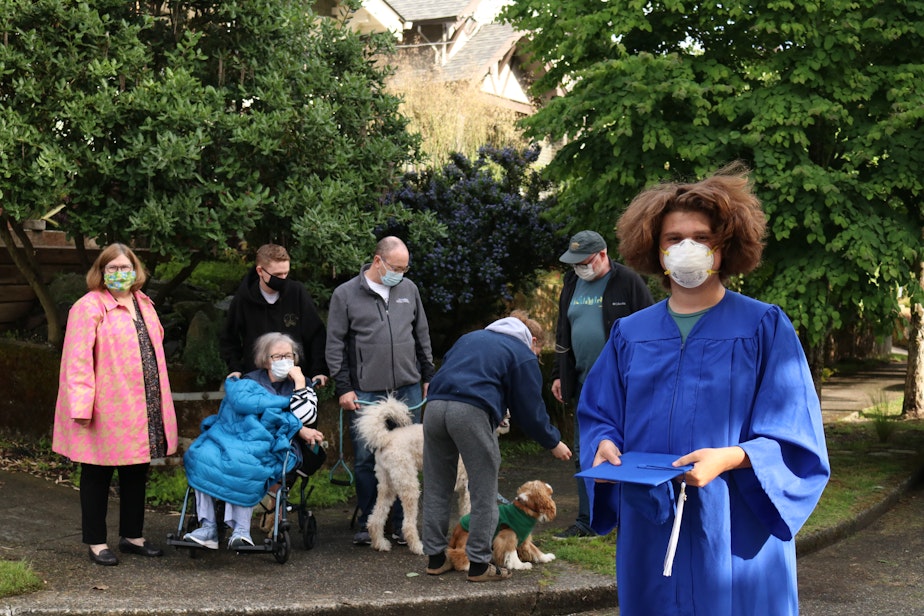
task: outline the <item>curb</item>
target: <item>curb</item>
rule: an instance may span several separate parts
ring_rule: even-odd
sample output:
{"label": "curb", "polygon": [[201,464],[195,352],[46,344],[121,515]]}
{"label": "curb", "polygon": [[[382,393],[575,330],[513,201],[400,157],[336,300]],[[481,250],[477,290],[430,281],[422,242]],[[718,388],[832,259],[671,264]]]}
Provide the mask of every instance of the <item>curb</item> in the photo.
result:
{"label": "curb", "polygon": [[924,465],[912,475],[892,488],[884,497],[861,512],[852,519],[846,520],[832,527],[815,532],[802,537],[796,536],[796,554],[798,558],[834,544],[864,529],[874,522],[895,505],[903,495],[916,485],[924,480]]}

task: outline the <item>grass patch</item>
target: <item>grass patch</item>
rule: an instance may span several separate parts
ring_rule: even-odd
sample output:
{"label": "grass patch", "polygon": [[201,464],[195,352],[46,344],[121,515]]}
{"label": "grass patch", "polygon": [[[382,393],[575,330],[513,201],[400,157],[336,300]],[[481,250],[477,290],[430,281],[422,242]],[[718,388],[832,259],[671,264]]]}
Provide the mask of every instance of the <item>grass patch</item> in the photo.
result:
{"label": "grass patch", "polygon": [[[146,498],[149,505],[155,508],[177,510],[181,508],[187,485],[185,470],[181,467],[152,467],[147,486]],[[322,468],[311,477],[309,487],[306,493],[308,505],[313,508],[326,508],[343,504],[355,495],[355,488],[335,485],[329,482],[327,469]],[[289,491],[288,500],[294,504],[301,504],[301,483]]]}
{"label": "grass patch", "polygon": [[[310,492],[306,491],[308,505],[312,508],[330,508],[348,502],[355,494],[355,486],[343,486],[335,485],[330,482],[327,469],[322,468],[310,478],[309,488]],[[289,491],[288,500],[294,504],[301,504],[300,484],[293,489]]]}
{"label": "grass patch", "polygon": [[884,394],[880,392],[878,395],[871,396],[873,403],[871,407],[859,413],[859,416],[870,420],[880,443],[885,443],[889,441],[897,426],[896,420],[900,419],[903,398],[890,402]]}
{"label": "grass patch", "polygon": [[921,468],[924,458],[924,422],[889,419],[892,429],[887,444],[881,441],[875,421],[840,422],[825,426],[832,475],[816,508],[801,532],[810,533],[834,526],[857,515],[877,502],[883,493],[894,488]]}
{"label": "grass patch", "polygon": [[557,558],[576,564],[597,574],[613,577],[615,573],[614,565],[616,544],[616,531],[604,536],[599,536],[588,538],[553,539],[554,530],[546,530],[536,535],[535,540],[547,550],[553,551]]}
{"label": "grass patch", "polygon": [[517,457],[524,456],[530,456],[544,453],[548,451],[536,442],[530,439],[523,439],[517,440],[505,439],[502,437],[499,441],[502,463],[509,462]]}
{"label": "grass patch", "polygon": [[23,594],[40,590],[43,586],[42,580],[38,577],[27,563],[23,561],[10,561],[0,560],[0,598]]}

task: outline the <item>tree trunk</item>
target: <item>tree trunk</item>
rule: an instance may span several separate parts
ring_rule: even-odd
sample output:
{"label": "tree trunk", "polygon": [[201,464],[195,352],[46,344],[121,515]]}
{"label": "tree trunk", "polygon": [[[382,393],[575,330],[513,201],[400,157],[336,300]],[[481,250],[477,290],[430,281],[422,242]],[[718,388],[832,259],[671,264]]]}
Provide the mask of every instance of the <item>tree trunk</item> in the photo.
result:
{"label": "tree trunk", "polygon": [[819,344],[815,345],[803,343],[803,348],[806,354],[806,358],[809,365],[816,393],[820,401],[822,390],[822,382],[825,364],[826,352],[826,344],[827,336],[825,336]]}
{"label": "tree trunk", "polygon": [[[63,343],[63,325],[59,316],[58,311],[47,286],[42,278],[40,267],[34,257],[34,250],[30,240],[24,231],[20,223],[14,220],[7,213],[0,213],[0,237],[4,242],[13,262],[28,283],[43,307],[47,323],[47,337],[49,344],[60,349]],[[16,245],[13,238],[14,233],[22,246]]]}
{"label": "tree trunk", "polygon": [[189,277],[197,266],[204,258],[204,253],[197,251],[192,253],[189,263],[185,266],[170,280],[160,289],[156,296],[152,298],[156,304],[161,304],[166,301],[183,281]]}
{"label": "tree trunk", "polygon": [[[909,331],[908,362],[902,411],[902,417],[920,419],[924,418],[924,304],[918,302],[911,305],[911,321]],[[924,263],[920,263],[916,275],[919,282],[924,286]]]}

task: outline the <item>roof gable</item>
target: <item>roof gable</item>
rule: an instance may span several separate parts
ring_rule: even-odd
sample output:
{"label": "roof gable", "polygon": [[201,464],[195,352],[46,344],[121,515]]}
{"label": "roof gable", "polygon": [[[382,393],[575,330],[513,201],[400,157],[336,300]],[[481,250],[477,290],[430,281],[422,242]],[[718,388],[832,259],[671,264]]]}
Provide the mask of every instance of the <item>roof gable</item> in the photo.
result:
{"label": "roof gable", "polygon": [[471,4],[471,0],[385,0],[404,21],[415,22],[437,20],[454,20],[461,15],[466,8]]}
{"label": "roof gable", "polygon": [[513,45],[522,35],[507,24],[486,24],[481,26],[472,38],[463,46],[443,65],[441,73],[444,80],[451,81],[481,79],[487,74],[492,64],[501,60],[510,50]]}

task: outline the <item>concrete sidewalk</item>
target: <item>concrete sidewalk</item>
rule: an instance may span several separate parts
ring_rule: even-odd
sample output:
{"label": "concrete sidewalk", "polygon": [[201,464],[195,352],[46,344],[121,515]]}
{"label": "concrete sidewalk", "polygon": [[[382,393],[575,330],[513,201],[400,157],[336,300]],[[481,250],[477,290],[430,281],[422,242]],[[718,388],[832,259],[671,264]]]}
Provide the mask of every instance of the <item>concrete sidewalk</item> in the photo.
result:
{"label": "concrete sidewalk", "polygon": [[[424,575],[425,557],[410,554],[405,547],[396,546],[387,554],[352,545],[349,524],[353,504],[315,512],[319,531],[315,548],[304,551],[297,527],[291,530],[293,549],[289,562],[280,566],[270,554],[237,555],[225,549],[198,552],[199,557],[191,558],[188,551],[166,548],[164,558],[149,559],[121,554],[119,567],[100,567],[90,562],[80,538],[80,509],[76,490],[23,474],[0,472],[0,558],[28,560],[47,583],[44,591],[0,600],[0,614],[97,614],[142,616],[160,614],[225,614],[270,615],[297,614],[386,616],[421,612],[456,616],[498,614],[565,614],[594,610],[617,610],[614,576],[590,574],[560,560],[515,574],[510,580],[495,584],[471,584],[458,571],[437,577]],[[546,452],[506,462],[501,471],[501,493],[509,497],[525,480],[542,479],[555,487],[559,513],[558,521],[538,528],[565,528],[576,515],[572,464],[557,461]],[[892,369],[841,380],[826,387],[821,405],[828,415],[842,417],[870,405],[870,392],[900,390],[905,367],[896,363]],[[164,546],[166,534],[177,531],[178,515],[148,513],[145,534],[152,542]],[[831,544],[851,529],[840,529],[825,536],[799,537],[799,553]],[[110,546],[117,544],[117,510],[110,505]],[[900,493],[883,494],[882,511]],[[542,548],[555,552],[555,541],[547,541]],[[321,470],[313,480],[327,481],[327,473]],[[255,540],[263,536],[255,529]]]}
{"label": "concrete sidewalk", "polygon": [[[471,584],[460,571],[437,577],[425,575],[425,557],[410,554],[406,547],[395,546],[390,554],[352,545],[349,524],[353,506],[315,511],[319,528],[316,547],[304,551],[299,530],[291,530],[293,550],[288,562],[280,566],[271,554],[238,555],[225,549],[198,552],[194,559],[188,551],[165,548],[165,557],[151,559],[121,554],[119,567],[100,567],[90,562],[80,536],[80,513],[77,491],[24,474],[0,472],[3,498],[0,507],[0,554],[7,559],[26,558],[47,582],[47,591],[0,600],[0,614],[245,614],[400,615],[416,611],[457,616],[495,614],[560,614],[616,605],[614,578],[587,573],[560,561],[515,574],[510,580],[495,584]],[[505,467],[501,491],[508,496],[527,478],[543,478],[563,492],[573,492],[569,484],[574,467],[544,454],[530,457],[526,464]],[[166,534],[177,530],[178,515],[147,514],[145,536],[163,547]],[[562,525],[571,524],[576,509],[564,495],[559,501]],[[110,547],[117,541],[117,510],[110,506]],[[325,471],[314,478],[327,481]],[[544,549],[554,551],[555,546],[547,542]],[[256,541],[263,535],[255,528]]]}

